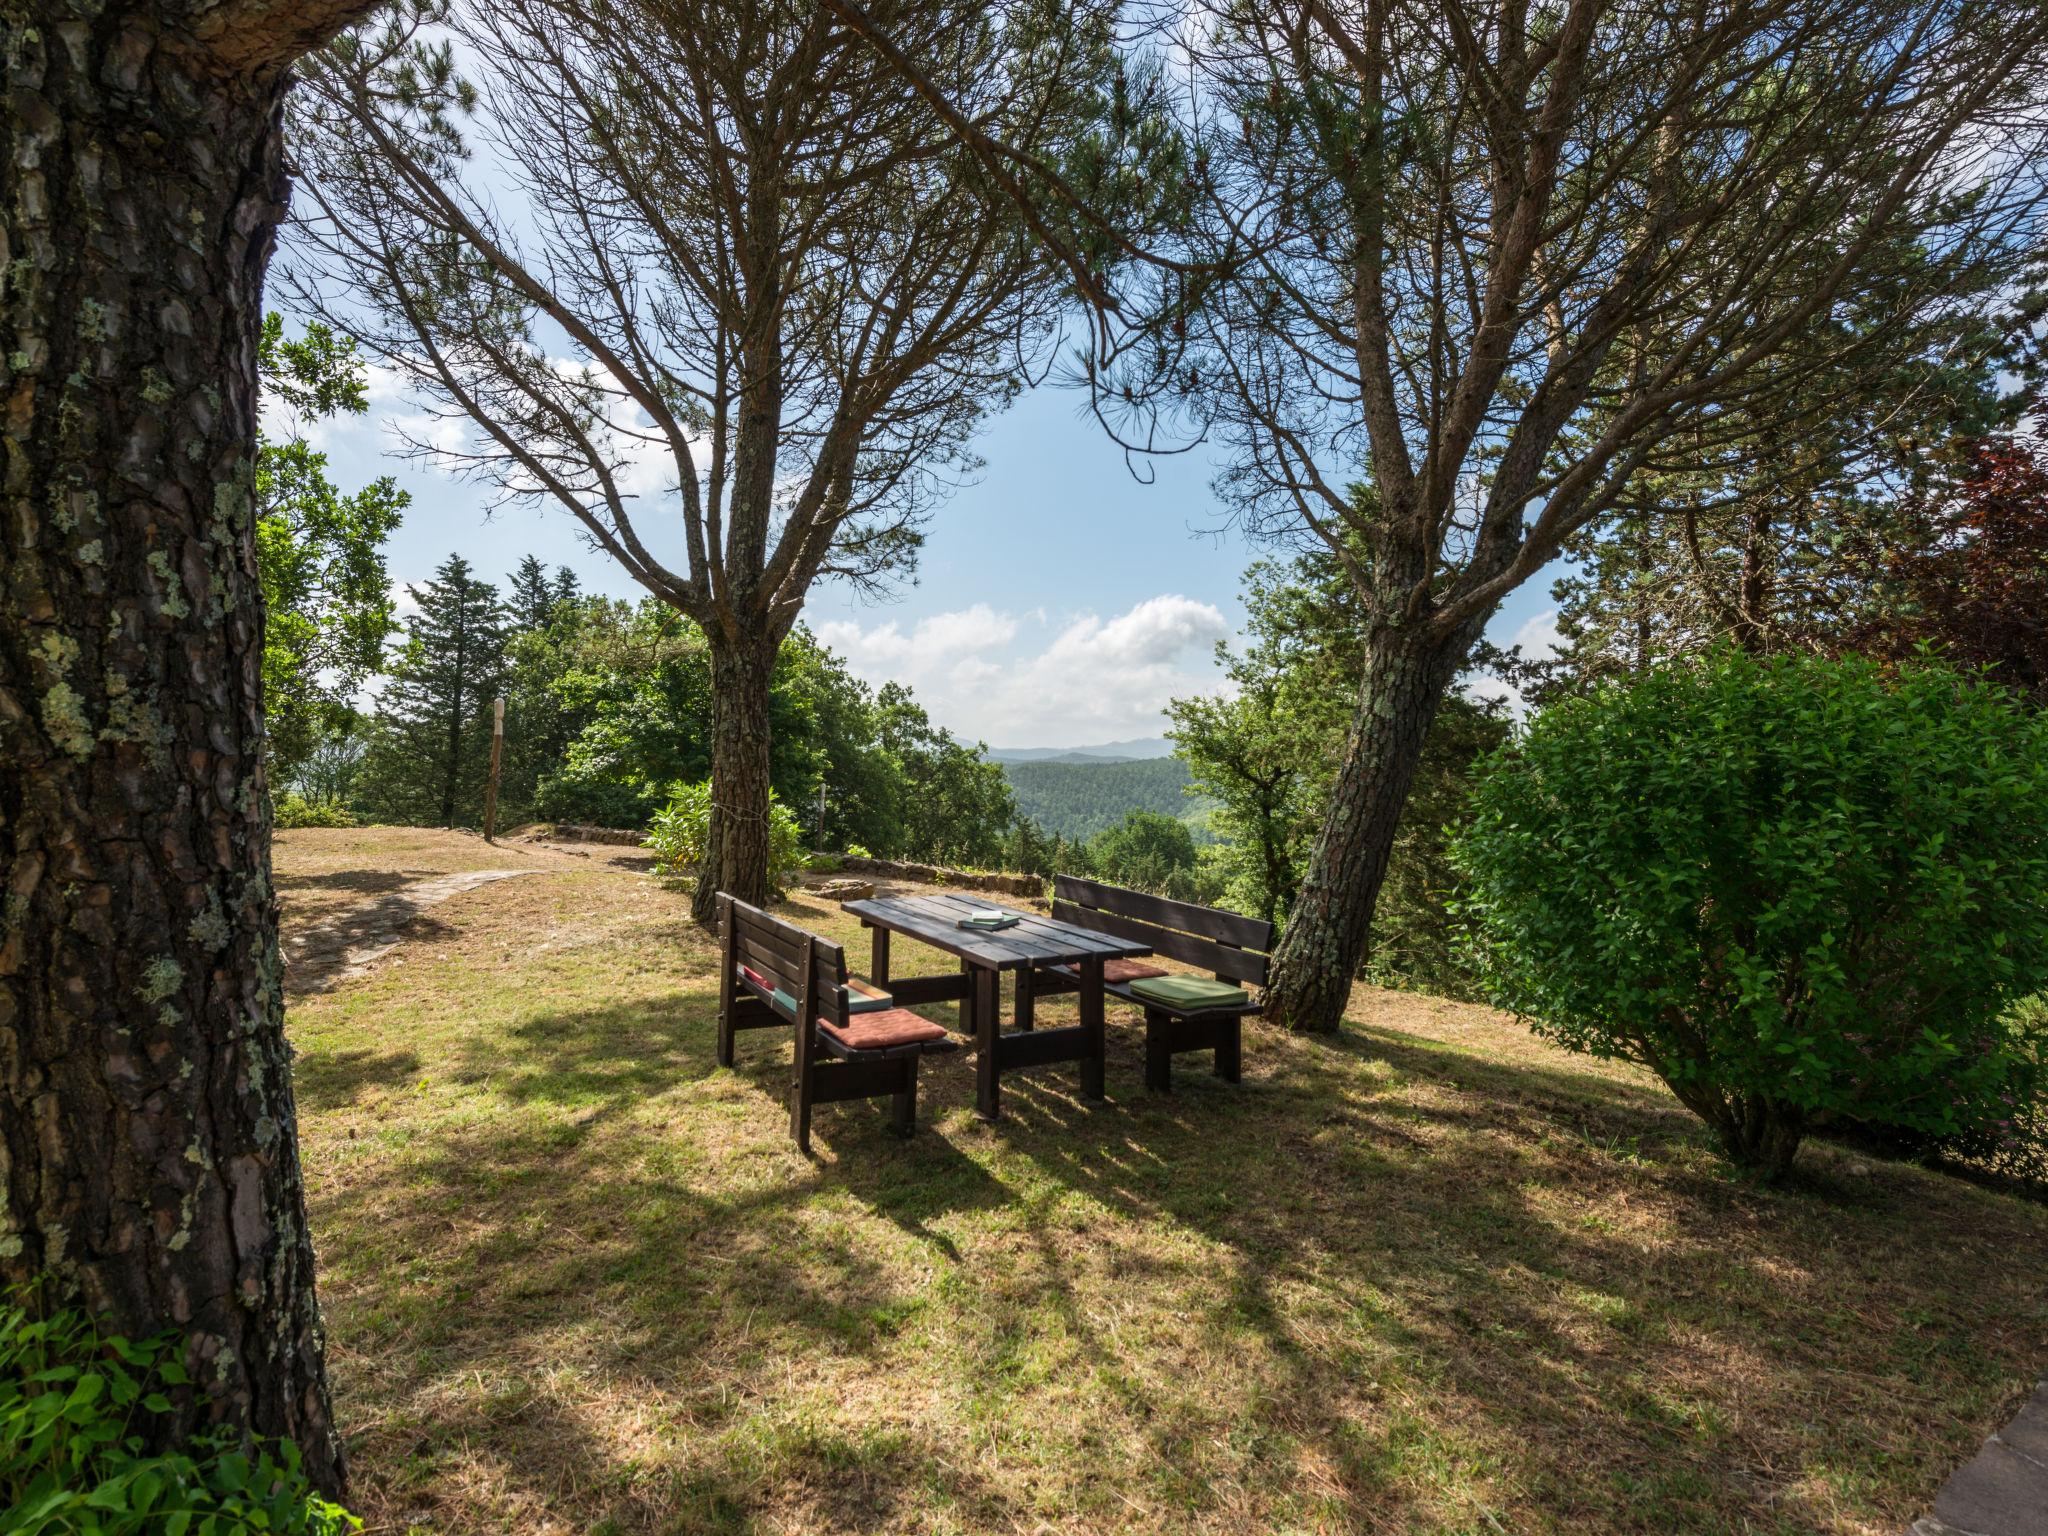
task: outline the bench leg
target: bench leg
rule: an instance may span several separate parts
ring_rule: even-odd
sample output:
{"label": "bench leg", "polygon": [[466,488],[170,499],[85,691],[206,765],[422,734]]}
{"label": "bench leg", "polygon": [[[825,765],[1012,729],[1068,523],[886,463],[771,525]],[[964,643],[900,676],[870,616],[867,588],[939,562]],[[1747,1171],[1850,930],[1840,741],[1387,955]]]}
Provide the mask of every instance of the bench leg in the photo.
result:
{"label": "bench leg", "polygon": [[1105,1097],[1105,1061],[1106,1057],[1105,1004],[1100,959],[1084,962],[1080,992],[1080,1022],[1089,1033],[1089,1054],[1081,1061],[1081,1086],[1084,1097],[1099,1101]]}
{"label": "bench leg", "polygon": [[716,1058],[719,1067],[732,1068],[735,1063],[735,1030],[730,996],[722,1001],[717,1023]]}
{"label": "bench leg", "polygon": [[797,1084],[792,1091],[791,1130],[801,1153],[808,1156],[810,1152],[810,1134],[811,1104],[802,1084]]}
{"label": "bench leg", "polygon": [[1148,1089],[1159,1092],[1171,1092],[1172,1021],[1169,1015],[1155,1009],[1146,1009],[1146,1085]]}
{"label": "bench leg", "polygon": [[901,1086],[893,1096],[892,1111],[892,1126],[898,1135],[909,1137],[914,1133],[915,1123],[918,1058],[912,1055],[901,1063]]}
{"label": "bench leg", "polygon": [[1232,1019],[1226,1024],[1214,1050],[1214,1073],[1217,1078],[1230,1083],[1241,1082],[1242,1024],[1241,1019]]}
{"label": "bench leg", "polygon": [[1019,1030],[1032,1030],[1035,1026],[1035,1000],[1030,967],[1025,967],[1015,973],[1015,1023]]}

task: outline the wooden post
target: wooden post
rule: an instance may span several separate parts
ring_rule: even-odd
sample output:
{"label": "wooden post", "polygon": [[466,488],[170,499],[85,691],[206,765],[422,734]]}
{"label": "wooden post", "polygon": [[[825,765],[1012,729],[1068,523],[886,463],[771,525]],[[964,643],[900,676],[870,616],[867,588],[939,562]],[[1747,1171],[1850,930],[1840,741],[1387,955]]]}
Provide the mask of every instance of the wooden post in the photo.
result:
{"label": "wooden post", "polygon": [[488,780],[484,808],[484,835],[487,842],[494,841],[495,828],[504,736],[505,699],[502,695],[493,700],[494,721]]}

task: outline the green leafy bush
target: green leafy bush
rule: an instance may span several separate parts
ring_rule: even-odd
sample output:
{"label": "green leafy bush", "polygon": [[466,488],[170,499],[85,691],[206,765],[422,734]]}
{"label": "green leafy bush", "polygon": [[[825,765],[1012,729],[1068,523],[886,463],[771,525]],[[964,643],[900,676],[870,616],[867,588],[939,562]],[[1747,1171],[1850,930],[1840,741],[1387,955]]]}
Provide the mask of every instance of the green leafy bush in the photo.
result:
{"label": "green leafy bush", "polygon": [[1729,651],[1554,707],[1487,765],[1474,792],[1474,816],[1453,851],[1469,882],[1474,957],[1493,997],[1569,1048],[1647,1064],[1717,1133],[1731,1157],[1771,1175],[1784,1171],[1807,1129],[1849,1121],[1936,1136],[2009,1134],[2038,1111],[2048,1033],[2041,1016],[2013,1007],[2048,979],[2048,718],[2028,713],[2000,689],[1928,662],[1891,677],[1861,659],[1753,658]]}
{"label": "green leafy bush", "polygon": [[[655,855],[657,870],[673,885],[693,876],[703,863],[708,846],[712,794],[709,780],[677,788],[668,804],[653,817],[645,844]],[[804,870],[806,857],[802,835],[796,819],[770,791],[769,882],[778,893],[788,888]]]}
{"label": "green leafy bush", "polygon": [[273,825],[280,830],[308,828],[350,828],[359,825],[357,817],[340,803],[309,800],[295,792],[288,791],[276,797],[273,804]]}
{"label": "green leafy bush", "polygon": [[648,826],[661,802],[660,791],[645,783],[613,777],[589,761],[573,758],[560,770],[540,777],[534,799],[534,815],[549,821],[629,830]]}
{"label": "green leafy bush", "polygon": [[186,1384],[171,1337],[137,1343],[103,1333],[81,1314],[64,1310],[39,1321],[22,1296],[0,1304],[0,1530],[12,1536],[236,1536],[259,1532],[290,1536],[334,1536],[361,1530],[361,1522],[312,1491],[301,1469],[297,1447],[287,1442],[248,1450],[224,1433],[198,1436],[177,1450],[152,1452],[151,1422],[174,1411],[165,1390]]}

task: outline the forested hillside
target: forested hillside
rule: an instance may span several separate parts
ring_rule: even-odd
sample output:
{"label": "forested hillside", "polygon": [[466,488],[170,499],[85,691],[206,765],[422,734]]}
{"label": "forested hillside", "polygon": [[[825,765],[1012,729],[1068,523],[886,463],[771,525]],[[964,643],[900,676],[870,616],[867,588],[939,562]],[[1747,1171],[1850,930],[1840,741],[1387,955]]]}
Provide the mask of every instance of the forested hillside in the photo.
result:
{"label": "forested hillside", "polygon": [[1116,762],[1077,762],[1039,761],[1003,763],[1020,814],[1047,832],[1080,842],[1121,823],[1131,812],[1144,811],[1196,822],[1202,818],[1211,802],[1192,800],[1185,793],[1190,777],[1186,764],[1176,757]]}

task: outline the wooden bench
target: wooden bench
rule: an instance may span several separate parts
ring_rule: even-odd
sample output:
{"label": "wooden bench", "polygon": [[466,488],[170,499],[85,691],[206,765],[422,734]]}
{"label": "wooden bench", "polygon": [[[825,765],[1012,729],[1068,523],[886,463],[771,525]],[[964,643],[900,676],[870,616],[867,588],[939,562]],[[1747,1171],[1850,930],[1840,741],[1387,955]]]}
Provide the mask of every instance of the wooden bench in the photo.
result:
{"label": "wooden bench", "polygon": [[791,1095],[791,1130],[800,1148],[808,1154],[811,1108],[818,1103],[890,1095],[894,1130],[907,1137],[914,1131],[918,1062],[926,1050],[953,1048],[944,1028],[894,1003],[885,992],[848,977],[843,948],[721,892],[716,899],[722,959],[716,1059],[721,1066],[733,1067],[738,1030],[792,1027],[795,1041]]}
{"label": "wooden bench", "polygon": [[[1243,987],[1264,987],[1276,931],[1271,923],[1223,910],[1160,897],[1073,876],[1056,876],[1051,916],[1061,921],[1148,945],[1154,952],[1210,972],[1216,979]],[[1105,993],[1144,1009],[1146,1024],[1146,1085],[1153,1090],[1170,1091],[1171,1056],[1186,1051],[1211,1049],[1215,1074],[1228,1082],[1241,1080],[1241,1019],[1261,1011],[1255,1000],[1238,1007],[1189,1011],[1132,992],[1132,982],[1171,973],[1141,961],[1117,960],[1105,964]],[[1038,996],[1076,989],[1079,976],[1065,966],[1033,971],[1031,991]]]}

